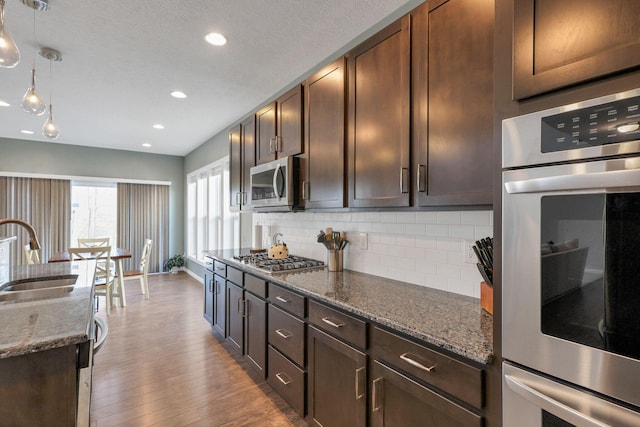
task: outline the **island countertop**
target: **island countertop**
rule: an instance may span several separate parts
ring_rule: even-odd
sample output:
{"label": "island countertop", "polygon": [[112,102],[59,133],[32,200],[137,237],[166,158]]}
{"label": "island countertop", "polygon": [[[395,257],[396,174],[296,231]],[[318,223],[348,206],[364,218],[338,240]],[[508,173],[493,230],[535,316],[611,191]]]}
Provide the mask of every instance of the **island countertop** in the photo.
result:
{"label": "island countertop", "polygon": [[326,268],[320,269],[303,270],[298,272],[268,274],[232,258],[238,254],[238,250],[220,250],[207,253],[212,257],[231,266],[236,267],[270,282],[295,290],[302,294],[330,304],[433,345],[447,350],[474,361],[484,364],[490,364],[493,358],[493,317],[482,309],[479,299],[353,271],[329,272]]}
{"label": "island countertop", "polygon": [[55,279],[78,275],[73,290],[63,297],[17,301],[0,301],[0,359],[86,342],[93,328],[93,289],[92,285],[94,266],[92,261],[34,265],[13,266],[9,281],[0,287],[0,291],[14,283],[36,279]]}

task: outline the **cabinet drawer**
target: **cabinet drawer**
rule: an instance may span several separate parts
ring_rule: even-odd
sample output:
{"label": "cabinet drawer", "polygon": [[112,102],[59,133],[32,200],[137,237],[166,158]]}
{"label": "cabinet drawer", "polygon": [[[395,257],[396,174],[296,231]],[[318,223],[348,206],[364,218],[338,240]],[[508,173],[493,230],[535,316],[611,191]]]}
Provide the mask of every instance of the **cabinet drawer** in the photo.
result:
{"label": "cabinet drawer", "polygon": [[239,286],[243,286],[243,271],[240,270],[230,266],[227,266],[226,276],[227,280],[228,280],[234,283]]}
{"label": "cabinet drawer", "polygon": [[304,345],[305,341],[304,328],[304,322],[269,304],[268,313],[268,342],[300,366],[304,366]]}
{"label": "cabinet drawer", "polygon": [[305,416],[304,404],[305,400],[304,392],[305,390],[305,373],[272,347],[268,346],[268,376],[267,381],[293,408],[301,417]]}
{"label": "cabinet drawer", "polygon": [[220,276],[225,277],[227,276],[227,268],[226,264],[216,260],[214,260],[213,263],[214,273]]}
{"label": "cabinet drawer", "polygon": [[213,272],[214,270],[214,261],[211,257],[207,256],[205,256],[205,263],[204,267],[205,271],[208,271]]}
{"label": "cabinet drawer", "polygon": [[276,285],[269,283],[268,299],[270,303],[301,318],[304,318],[305,310],[304,297],[294,292],[288,290]]}
{"label": "cabinet drawer", "polygon": [[353,345],[362,349],[366,349],[366,322],[362,321],[344,313],[335,310],[313,301],[309,301],[309,322],[322,329],[344,340]]}
{"label": "cabinet drawer", "polygon": [[263,280],[249,274],[245,273],[244,282],[245,289],[254,294],[264,299],[266,298],[267,290],[267,283]]}
{"label": "cabinet drawer", "polygon": [[484,404],[483,370],[471,366],[461,362],[378,328],[373,328],[372,350],[374,359],[381,360],[418,379],[434,386],[478,408],[482,408]]}

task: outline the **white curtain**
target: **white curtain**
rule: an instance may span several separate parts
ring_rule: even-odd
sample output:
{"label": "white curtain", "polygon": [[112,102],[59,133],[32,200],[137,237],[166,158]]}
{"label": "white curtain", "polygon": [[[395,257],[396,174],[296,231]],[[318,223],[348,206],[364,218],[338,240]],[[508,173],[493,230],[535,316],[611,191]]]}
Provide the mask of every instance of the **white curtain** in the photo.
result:
{"label": "white curtain", "polygon": [[[0,218],[17,218],[25,221],[33,226],[42,247],[40,257],[42,262],[46,262],[53,253],[65,250],[69,247],[71,210],[71,184],[69,180],[61,180],[34,178],[0,177]],[[12,264],[25,264],[26,260],[23,248],[29,241],[28,232],[23,228],[16,225],[5,225],[0,231],[0,236],[17,236],[17,240],[12,246]]]}
{"label": "white curtain", "polygon": [[169,186],[163,185],[119,183],[117,188],[118,198],[118,246],[128,249],[132,252],[132,259],[124,261],[124,269],[136,269],[144,246],[144,239],[149,238],[153,240],[151,256],[149,263],[149,273],[162,271],[163,263],[169,256]]}

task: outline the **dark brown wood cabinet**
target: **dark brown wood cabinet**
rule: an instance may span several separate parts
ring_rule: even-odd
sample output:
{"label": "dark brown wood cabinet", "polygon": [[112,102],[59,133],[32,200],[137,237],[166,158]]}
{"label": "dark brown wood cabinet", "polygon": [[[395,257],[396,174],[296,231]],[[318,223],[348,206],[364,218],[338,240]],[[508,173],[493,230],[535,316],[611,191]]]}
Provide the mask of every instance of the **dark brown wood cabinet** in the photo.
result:
{"label": "dark brown wood cabinet", "polygon": [[245,291],[246,310],[245,315],[245,353],[246,357],[262,374],[263,379],[266,375],[266,340],[267,310],[267,303],[261,298],[251,293]]}
{"label": "dark brown wood cabinet", "polygon": [[493,56],[494,0],[449,0],[436,3],[426,3],[412,13],[413,140],[415,186],[414,191],[417,206],[492,205],[493,137]]}
{"label": "dark brown wood cabinet", "polygon": [[226,290],[226,279],[216,274],[214,277],[214,283],[213,318],[212,329],[222,335],[222,337],[227,337],[226,318],[226,307],[227,303]]}
{"label": "dark brown wood cabinet", "polygon": [[362,427],[366,426],[367,394],[366,378],[367,372],[367,358],[366,354],[309,325],[308,332],[308,418],[311,425],[329,427]]}
{"label": "dark brown wood cabinet", "polygon": [[227,304],[228,326],[227,335],[229,340],[238,351],[243,355],[244,347],[244,316],[245,310],[244,293],[242,287],[227,280]]}
{"label": "dark brown wood cabinet", "polygon": [[252,114],[241,122],[231,128],[229,132],[230,152],[230,176],[229,180],[230,190],[230,207],[233,211],[250,209],[251,200],[250,179],[250,168],[255,166],[255,116]]}
{"label": "dark brown wood cabinet", "polygon": [[205,269],[204,274],[204,300],[203,315],[206,320],[211,324],[213,323],[214,303],[214,291],[215,287],[214,280],[214,276],[212,272]]}
{"label": "dark brown wood cabinet", "polygon": [[348,207],[393,207],[410,206],[410,63],[410,16],[405,16],[348,53],[349,96],[348,121]]}
{"label": "dark brown wood cabinet", "polygon": [[513,65],[513,99],[518,100],[640,66],[640,2],[624,0],[514,0]]}
{"label": "dark brown wood cabinet", "polygon": [[305,117],[305,156],[306,166],[304,171],[305,177],[303,181],[303,197],[306,208],[344,208],[345,134],[345,96],[346,88],[345,83],[346,63],[344,58],[340,58],[304,81]]}
{"label": "dark brown wood cabinet", "polygon": [[256,114],[256,140],[255,144],[256,154],[256,164],[262,164],[286,156],[300,154],[303,150],[303,116],[302,87],[297,85],[273,102],[260,109]]}

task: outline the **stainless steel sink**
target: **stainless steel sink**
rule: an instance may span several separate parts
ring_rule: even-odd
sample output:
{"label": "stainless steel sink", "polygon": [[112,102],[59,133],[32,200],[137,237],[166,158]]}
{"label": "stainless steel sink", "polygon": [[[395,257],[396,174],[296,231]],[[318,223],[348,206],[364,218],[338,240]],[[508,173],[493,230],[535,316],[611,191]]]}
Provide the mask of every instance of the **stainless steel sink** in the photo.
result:
{"label": "stainless steel sink", "polygon": [[41,289],[52,288],[66,286],[73,286],[77,280],[77,276],[71,276],[63,278],[49,279],[44,278],[30,281],[25,281],[8,286],[3,290],[10,292]]}
{"label": "stainless steel sink", "polygon": [[34,299],[55,298],[64,296],[73,291],[74,287],[72,284],[68,286],[61,286],[48,288],[17,291],[0,293],[0,302],[7,301],[29,300]]}

